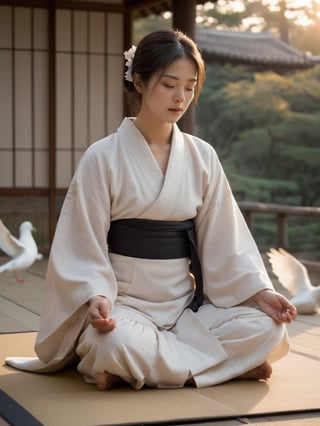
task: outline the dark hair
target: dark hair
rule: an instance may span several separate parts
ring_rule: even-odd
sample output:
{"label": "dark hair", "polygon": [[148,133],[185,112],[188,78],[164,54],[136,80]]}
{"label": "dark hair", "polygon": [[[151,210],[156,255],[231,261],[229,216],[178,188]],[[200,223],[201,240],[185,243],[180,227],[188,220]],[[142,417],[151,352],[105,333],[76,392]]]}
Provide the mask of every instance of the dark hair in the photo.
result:
{"label": "dark hair", "polygon": [[[160,30],[151,33],[144,37],[137,46],[132,65],[132,75],[137,73],[143,82],[147,84],[152,76],[156,73],[164,69],[177,59],[186,57],[192,60],[196,66],[197,74],[197,84],[195,88],[195,93],[194,100],[197,101],[201,91],[205,78],[205,65],[199,49],[196,43],[190,38],[179,30]],[[141,96],[135,89],[134,85],[131,81],[124,80],[125,89],[131,96],[132,105],[136,106],[140,106]]]}

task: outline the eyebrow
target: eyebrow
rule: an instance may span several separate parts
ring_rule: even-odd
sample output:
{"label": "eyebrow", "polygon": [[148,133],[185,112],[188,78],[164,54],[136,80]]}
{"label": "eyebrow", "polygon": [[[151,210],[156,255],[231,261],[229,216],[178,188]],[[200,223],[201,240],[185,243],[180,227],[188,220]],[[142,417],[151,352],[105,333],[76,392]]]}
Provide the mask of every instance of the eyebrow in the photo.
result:
{"label": "eyebrow", "polygon": [[[168,74],[164,74],[163,73],[162,78],[169,78],[177,80],[179,80],[179,78],[173,75]],[[196,77],[194,78],[189,79],[189,81],[196,82],[197,82],[197,78]]]}

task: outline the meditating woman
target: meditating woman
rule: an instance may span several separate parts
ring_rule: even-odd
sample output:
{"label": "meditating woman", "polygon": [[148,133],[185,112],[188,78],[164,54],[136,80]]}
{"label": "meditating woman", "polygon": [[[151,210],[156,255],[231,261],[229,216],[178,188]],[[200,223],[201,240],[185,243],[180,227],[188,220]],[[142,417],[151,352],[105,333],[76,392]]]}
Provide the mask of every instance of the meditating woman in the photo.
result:
{"label": "meditating woman", "polygon": [[272,373],[271,363],[285,355],[289,348],[285,323],[290,323],[296,316],[296,309],[285,297],[274,291],[258,250],[234,198],[222,167],[212,146],[195,136],[181,132],[176,124],[191,103],[197,101],[205,76],[205,65],[196,44],[180,31],[169,30],[150,33],[135,47],[126,52],[125,86],[137,110],[135,116],[125,118],[116,132],[90,146],[82,158],[71,183],[62,209],[49,259],[43,310],[35,348],[38,358],[30,359],[7,358],[7,363],[21,369],[43,372],[55,371],[72,362],[77,362],[77,369],[88,382],[95,383],[101,389],[108,389],[122,380],[137,390],[145,386],[160,388],[179,388],[187,384],[199,387],[211,386],[232,379],[268,379]]}

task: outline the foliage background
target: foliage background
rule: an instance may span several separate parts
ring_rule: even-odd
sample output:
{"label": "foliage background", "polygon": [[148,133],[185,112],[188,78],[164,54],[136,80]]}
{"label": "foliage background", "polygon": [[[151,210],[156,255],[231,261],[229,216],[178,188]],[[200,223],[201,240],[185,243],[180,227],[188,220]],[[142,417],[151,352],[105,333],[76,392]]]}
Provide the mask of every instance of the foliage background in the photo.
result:
{"label": "foliage background", "polygon": [[[209,65],[207,71],[207,79],[197,107],[197,116],[198,134],[215,148],[221,160],[237,200],[246,200],[288,205],[305,206],[320,206],[320,175],[319,171],[320,159],[320,65],[310,70],[281,76],[271,72],[257,73],[246,67],[240,67]],[[289,249],[294,251],[298,250],[320,252],[320,219],[302,218],[289,218]],[[276,241],[276,232],[275,217],[257,215],[254,230],[254,234],[261,249],[265,250]]]}
{"label": "foliage background", "polygon": [[[280,75],[270,71],[260,72],[245,66],[208,64],[206,81],[197,108],[197,134],[208,142],[216,149],[237,200],[246,200],[297,206],[320,206],[320,64],[309,70]],[[320,2],[315,1],[297,2],[293,0],[261,0],[226,1],[220,0],[211,8],[209,3],[197,8],[197,25],[226,29],[254,31],[269,31],[298,49],[316,55],[320,53]],[[320,258],[320,219],[290,217],[289,222],[289,241],[288,250],[312,253],[316,258]],[[253,232],[259,247],[263,251],[274,245],[276,240],[276,216],[255,215]],[[135,45],[147,33],[156,29],[171,28],[170,17],[152,15],[147,18],[136,20],[134,27],[133,38]],[[240,9],[234,8],[241,3]]]}

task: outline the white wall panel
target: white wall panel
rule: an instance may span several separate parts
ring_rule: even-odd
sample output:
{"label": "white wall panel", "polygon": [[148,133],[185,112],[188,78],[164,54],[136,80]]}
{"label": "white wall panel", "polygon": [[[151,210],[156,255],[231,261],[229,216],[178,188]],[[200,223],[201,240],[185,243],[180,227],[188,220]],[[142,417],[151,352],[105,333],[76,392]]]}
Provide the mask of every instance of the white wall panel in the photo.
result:
{"label": "white wall panel", "polygon": [[15,170],[16,174],[16,185],[20,187],[28,187],[32,186],[32,155],[30,151],[27,152],[23,151],[17,151],[15,155],[16,155],[16,166]]}
{"label": "white wall panel", "polygon": [[123,51],[128,49],[130,47],[123,48],[123,20],[122,15],[118,14],[111,14],[111,13],[107,15],[107,50],[108,54],[123,54]]}
{"label": "white wall panel", "polygon": [[80,160],[84,153],[84,151],[74,151],[74,163],[75,169],[79,163]]}
{"label": "white wall panel", "polygon": [[74,52],[88,52],[88,13],[81,11],[75,11],[73,15],[74,22],[73,26],[74,32],[73,38],[74,42]]}
{"label": "white wall panel", "polygon": [[65,10],[57,10],[56,13],[56,49],[59,51],[71,51],[71,11]]}
{"label": "white wall panel", "polygon": [[49,156],[47,151],[37,151],[36,150],[34,160],[35,158],[35,182],[34,182],[36,187],[48,187],[49,183],[49,178],[48,174],[49,166]]}
{"label": "white wall panel", "polygon": [[12,24],[11,26],[12,18],[12,10],[10,7],[6,6],[0,6],[0,48],[11,48],[12,46]]}
{"label": "white wall panel", "polygon": [[[56,164],[57,187],[65,188],[69,185],[74,170],[88,145],[116,130],[122,118],[123,110],[123,19],[121,14],[98,11],[89,11],[58,9],[56,15],[56,91],[55,129],[57,153]],[[0,5],[0,187],[49,187],[49,69],[48,10],[40,7],[14,7]],[[122,0],[116,1],[122,5]]]}
{"label": "white wall panel", "polygon": [[56,56],[56,91],[57,89],[56,96],[56,146],[59,148],[71,148],[72,115],[71,106],[72,100],[71,93],[71,54],[59,53]]}
{"label": "white wall panel", "polygon": [[74,145],[76,149],[85,149],[88,145],[89,141],[88,126],[88,59],[87,55],[79,54],[74,54],[74,99],[73,103],[74,109]]}
{"label": "white wall panel", "polygon": [[25,49],[29,49],[32,47],[31,40],[32,40],[31,35],[31,8],[17,7],[14,10],[14,34],[15,48],[21,49],[21,48]]}
{"label": "white wall panel", "polygon": [[32,148],[32,113],[31,86],[32,82],[31,77],[31,51],[19,51],[19,50],[15,52],[15,68],[14,72],[15,84],[15,112],[14,116],[15,124],[15,142],[17,148]]}
{"label": "white wall panel", "polygon": [[43,9],[34,9],[33,15],[34,13],[33,27],[34,25],[33,34],[33,43],[34,49],[39,49],[44,50],[48,49],[48,14],[47,10]]}
{"label": "white wall panel", "polygon": [[90,32],[89,37],[89,48],[90,52],[95,53],[105,53],[105,16],[103,13],[95,12],[89,12],[89,28]]}
{"label": "white wall panel", "polygon": [[72,174],[71,163],[72,165],[72,156],[71,151],[57,151],[56,156],[57,161],[56,166],[57,187],[60,188],[64,188],[68,187],[71,180]]}
{"label": "white wall panel", "polygon": [[115,131],[119,125],[122,118],[123,110],[123,80],[120,78],[119,80],[119,69],[121,70],[123,66],[123,60],[122,56],[108,56],[107,67],[107,92],[106,96],[107,108],[107,132],[109,133]]}
{"label": "white wall panel", "polygon": [[11,152],[5,151],[1,151],[0,154],[0,187],[11,187],[13,184],[13,170],[12,166],[13,162],[13,153]]}
{"label": "white wall panel", "polygon": [[34,91],[33,95],[34,99],[34,147],[37,149],[49,148],[49,114],[48,95],[49,91],[48,84],[49,84],[48,77],[48,52],[34,52]]}
{"label": "white wall panel", "polygon": [[13,131],[12,108],[13,103],[12,96],[12,51],[0,51],[0,64],[1,62],[0,71],[0,124],[0,148],[12,148],[13,144]]}
{"label": "white wall panel", "polygon": [[105,63],[104,56],[90,55],[90,76],[89,74],[90,81],[89,88],[90,98],[89,102],[90,110],[90,126],[89,124],[90,132],[89,137],[91,143],[101,138],[105,135],[105,117],[106,113],[105,106]]}

